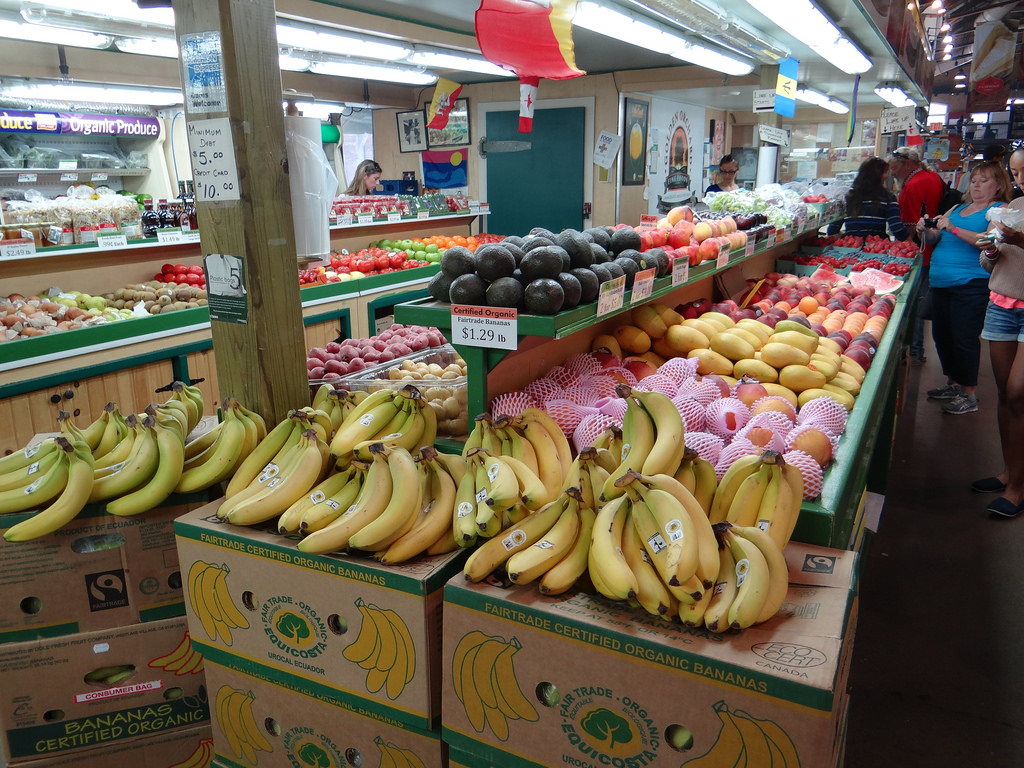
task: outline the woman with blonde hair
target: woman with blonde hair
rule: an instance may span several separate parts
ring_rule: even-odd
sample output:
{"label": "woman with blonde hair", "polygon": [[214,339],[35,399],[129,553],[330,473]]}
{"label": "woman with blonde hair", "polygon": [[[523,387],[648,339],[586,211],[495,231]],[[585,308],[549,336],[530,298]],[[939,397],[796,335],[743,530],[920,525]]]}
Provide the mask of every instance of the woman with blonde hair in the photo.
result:
{"label": "woman with blonde hair", "polygon": [[345,194],[353,196],[363,196],[372,194],[373,189],[377,186],[382,174],[382,170],[380,165],[374,160],[368,159],[363,161],[357,166],[352,183],[346,190]]}

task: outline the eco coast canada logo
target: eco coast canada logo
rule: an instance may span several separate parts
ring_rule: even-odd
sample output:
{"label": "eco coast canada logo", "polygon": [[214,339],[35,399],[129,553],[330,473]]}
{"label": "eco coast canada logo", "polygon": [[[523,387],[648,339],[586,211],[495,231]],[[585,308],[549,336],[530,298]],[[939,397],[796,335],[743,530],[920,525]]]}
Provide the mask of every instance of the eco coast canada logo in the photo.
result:
{"label": "eco coast canada logo", "polygon": [[285,733],[283,741],[287,758],[294,768],[338,768],[347,765],[339,749],[330,738],[307,727],[296,727]]}
{"label": "eco coast canada logo", "polygon": [[325,623],[313,609],[304,602],[289,595],[271,597],[261,607],[261,617],[264,631],[269,641],[284,657],[274,654],[277,660],[288,662],[299,660],[316,658],[326,650],[327,628]]}
{"label": "eco coast canada logo", "polygon": [[562,719],[562,730],[569,742],[569,751],[563,755],[563,762],[568,765],[590,768],[594,765],[611,766],[615,768],[637,768],[653,764],[661,744],[661,735],[642,704],[629,697],[616,695],[612,689],[596,686],[580,686],[563,695],[559,705],[559,713]]}

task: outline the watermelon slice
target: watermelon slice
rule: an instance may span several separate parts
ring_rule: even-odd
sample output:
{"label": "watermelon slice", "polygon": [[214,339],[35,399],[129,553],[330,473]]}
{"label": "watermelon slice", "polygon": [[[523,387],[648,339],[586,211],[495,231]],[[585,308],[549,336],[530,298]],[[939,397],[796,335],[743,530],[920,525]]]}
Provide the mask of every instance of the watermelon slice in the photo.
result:
{"label": "watermelon slice", "polygon": [[833,286],[846,282],[846,277],[836,272],[827,266],[819,266],[810,277],[811,283],[824,283]]}
{"label": "watermelon slice", "polygon": [[903,281],[890,274],[878,269],[870,268],[857,272],[851,272],[848,279],[853,286],[870,286],[874,288],[876,294],[896,293],[903,287]]}

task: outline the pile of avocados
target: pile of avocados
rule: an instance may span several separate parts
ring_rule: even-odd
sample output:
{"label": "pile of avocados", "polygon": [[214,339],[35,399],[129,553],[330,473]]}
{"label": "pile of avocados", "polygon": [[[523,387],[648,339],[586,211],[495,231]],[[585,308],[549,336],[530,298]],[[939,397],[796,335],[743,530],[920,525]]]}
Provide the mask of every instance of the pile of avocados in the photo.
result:
{"label": "pile of avocados", "polygon": [[499,242],[479,246],[475,252],[460,246],[451,247],[442,255],[439,273],[429,282],[428,291],[435,301],[446,303],[515,308],[530,314],[551,315],[597,300],[600,284],[624,275],[629,290],[637,272],[654,267],[659,278],[670,271],[670,259],[662,249],[656,248],[640,253],[641,239],[635,228],[599,226],[581,231],[566,229],[557,234],[537,226],[525,236],[510,236]]}

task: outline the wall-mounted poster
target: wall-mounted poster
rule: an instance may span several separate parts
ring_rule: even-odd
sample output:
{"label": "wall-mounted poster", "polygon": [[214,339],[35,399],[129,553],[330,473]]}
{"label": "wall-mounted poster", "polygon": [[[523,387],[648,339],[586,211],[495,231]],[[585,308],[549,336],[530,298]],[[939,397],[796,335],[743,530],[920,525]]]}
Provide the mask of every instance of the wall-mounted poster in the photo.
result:
{"label": "wall-mounted poster", "polygon": [[[430,149],[434,148],[468,146],[471,142],[468,98],[456,98],[448,117],[448,121],[444,128],[439,129],[427,128],[427,142]],[[429,103],[425,108],[429,109]]]}
{"label": "wall-mounted poster", "polygon": [[623,154],[622,173],[622,186],[643,185],[646,180],[645,166],[649,113],[649,103],[641,101],[625,98],[625,116],[623,134],[626,150]]}
{"label": "wall-mounted poster", "polygon": [[425,113],[421,110],[396,113],[398,126],[399,148],[402,153],[423,151],[427,149],[427,140],[425,118]]}
{"label": "wall-mounted poster", "polygon": [[648,203],[649,213],[663,215],[674,206],[697,202],[703,193],[704,159],[702,150],[709,137],[705,135],[706,111],[703,107],[655,97],[651,102],[650,122],[652,135],[656,132],[660,139],[651,164],[652,168],[648,181],[651,192]]}

